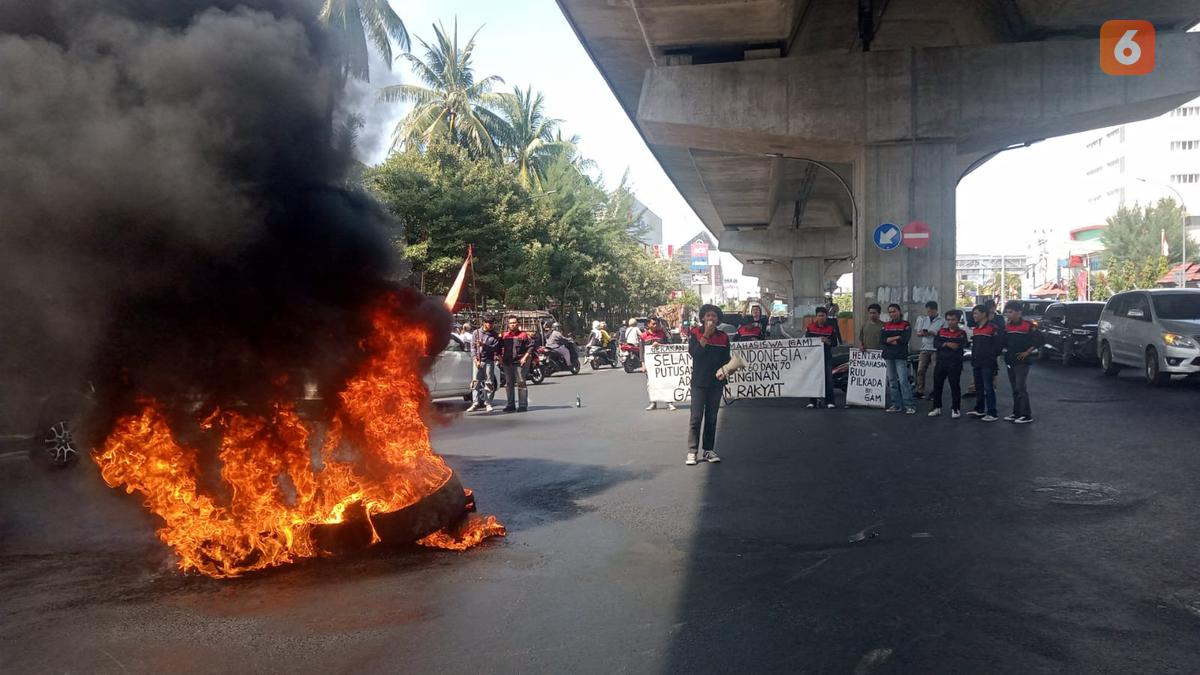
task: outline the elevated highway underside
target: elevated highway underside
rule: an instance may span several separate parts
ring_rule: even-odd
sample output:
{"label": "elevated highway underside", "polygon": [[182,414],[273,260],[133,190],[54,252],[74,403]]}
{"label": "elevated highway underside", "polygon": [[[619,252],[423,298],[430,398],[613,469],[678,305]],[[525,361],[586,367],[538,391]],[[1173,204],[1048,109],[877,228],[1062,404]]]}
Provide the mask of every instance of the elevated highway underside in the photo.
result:
{"label": "elevated highway underside", "polygon": [[[562,10],[608,83],[675,185],[718,241],[799,315],[821,300],[826,280],[854,270],[856,312],[869,302],[899,302],[910,309],[930,298],[954,297],[955,187],[961,177],[996,152],[1012,145],[1158,115],[1200,95],[1200,34],[1184,32],[1200,19],[1200,1],[1184,0],[558,0]],[[1099,26],[1113,17],[1150,20],[1157,29],[1157,65],[1151,75],[1115,78],[1100,71]],[[925,221],[932,227],[931,244],[923,250],[879,251],[869,234],[881,222]]]}

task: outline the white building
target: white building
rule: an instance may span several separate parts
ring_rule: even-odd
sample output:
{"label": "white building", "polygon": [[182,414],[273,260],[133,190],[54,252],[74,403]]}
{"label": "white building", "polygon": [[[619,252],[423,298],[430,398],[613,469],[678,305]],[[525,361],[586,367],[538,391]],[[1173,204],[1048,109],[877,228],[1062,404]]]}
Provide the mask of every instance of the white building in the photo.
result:
{"label": "white building", "polygon": [[1095,131],[1085,137],[1084,164],[1081,168],[1084,176],[1086,202],[1078,225],[1100,224],[1114,214],[1119,206],[1149,205],[1165,197],[1179,199],[1167,186],[1179,192],[1188,208],[1189,228],[1193,235],[1200,234],[1200,99],[1196,99],[1159,117]]}
{"label": "white building", "polygon": [[635,198],[634,211],[638,240],[648,249],[663,243],[663,219]]}

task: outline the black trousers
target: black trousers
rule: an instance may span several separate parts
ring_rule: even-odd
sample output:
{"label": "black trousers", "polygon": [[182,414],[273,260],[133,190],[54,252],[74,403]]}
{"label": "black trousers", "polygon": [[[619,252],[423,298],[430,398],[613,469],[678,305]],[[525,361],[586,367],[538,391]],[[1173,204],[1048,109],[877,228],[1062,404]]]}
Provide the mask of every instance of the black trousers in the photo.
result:
{"label": "black trousers", "polygon": [[940,360],[935,363],[934,376],[934,385],[933,394],[934,408],[940,409],[942,405],[943,385],[948,379],[951,393],[952,410],[957,411],[961,409],[961,376],[963,367],[961,361],[954,363],[944,363]]}
{"label": "black trousers", "polygon": [[1019,417],[1032,417],[1030,402],[1027,387],[1027,379],[1030,367],[1029,363],[1021,363],[1017,364],[1008,364],[1007,370],[1013,397],[1013,414]]}
{"label": "black trousers", "polygon": [[[714,446],[718,411],[724,390],[724,386],[701,387],[692,385],[691,390],[691,400],[688,445],[689,451],[694,452],[698,451],[701,447],[705,450],[713,450]],[[701,429],[703,425],[703,439],[701,444]]]}

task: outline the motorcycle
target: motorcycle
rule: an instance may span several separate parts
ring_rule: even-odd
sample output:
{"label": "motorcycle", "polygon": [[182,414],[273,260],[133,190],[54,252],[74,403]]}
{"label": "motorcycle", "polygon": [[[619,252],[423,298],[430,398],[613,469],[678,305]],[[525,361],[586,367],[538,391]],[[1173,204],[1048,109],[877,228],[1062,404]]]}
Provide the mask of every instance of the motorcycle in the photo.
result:
{"label": "motorcycle", "polygon": [[621,353],[625,356],[622,363],[625,373],[633,373],[638,371],[641,366],[641,360],[640,349],[635,345],[624,343],[620,345]]}
{"label": "motorcycle", "polygon": [[568,372],[572,375],[578,374],[580,370],[580,366],[578,362],[568,364],[562,355],[555,350],[543,346],[537,348],[536,352],[540,362],[540,367],[543,377],[548,377],[557,372]]}
{"label": "motorcycle", "polygon": [[597,370],[605,365],[615,368],[619,365],[613,352],[612,346],[615,342],[610,342],[610,347],[604,347],[594,344],[588,348],[588,360],[589,364],[593,370]]}

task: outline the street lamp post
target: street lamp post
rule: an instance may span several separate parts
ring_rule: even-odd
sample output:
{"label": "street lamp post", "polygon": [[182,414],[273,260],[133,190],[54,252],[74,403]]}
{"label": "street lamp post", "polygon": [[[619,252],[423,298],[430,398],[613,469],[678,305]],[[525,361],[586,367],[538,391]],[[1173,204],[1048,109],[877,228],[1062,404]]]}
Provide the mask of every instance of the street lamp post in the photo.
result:
{"label": "street lamp post", "polygon": [[1187,268],[1186,249],[1188,236],[1187,229],[1188,216],[1186,204],[1181,194],[1177,189],[1168,184],[1151,181],[1139,177],[1137,180],[1144,183],[1155,185],[1169,189],[1179,198],[1181,207],[1183,213],[1182,220],[1181,263],[1179,277],[1179,286],[1182,288],[1186,287],[1187,275]]}

